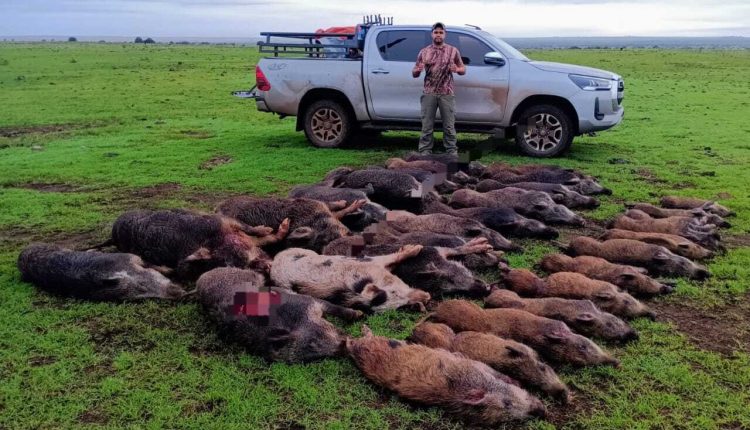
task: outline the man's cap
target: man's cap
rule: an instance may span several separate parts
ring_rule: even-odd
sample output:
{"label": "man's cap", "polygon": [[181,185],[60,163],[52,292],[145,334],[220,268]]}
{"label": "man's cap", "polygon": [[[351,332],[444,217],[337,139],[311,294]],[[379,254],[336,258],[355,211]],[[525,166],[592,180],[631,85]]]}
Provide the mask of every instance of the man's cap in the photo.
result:
{"label": "man's cap", "polygon": [[432,26],[432,30],[435,30],[436,28],[440,28],[444,30],[445,30],[445,27],[443,23],[441,22],[437,22]]}

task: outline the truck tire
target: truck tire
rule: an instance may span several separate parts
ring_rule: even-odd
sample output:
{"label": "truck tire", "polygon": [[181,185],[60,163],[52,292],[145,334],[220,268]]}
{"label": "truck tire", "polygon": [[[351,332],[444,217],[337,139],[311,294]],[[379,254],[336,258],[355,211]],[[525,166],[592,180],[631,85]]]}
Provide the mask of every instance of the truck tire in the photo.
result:
{"label": "truck tire", "polygon": [[561,154],[569,148],[575,135],[572,120],[560,107],[544,104],[532,106],[524,110],[519,117],[516,127],[515,140],[521,151],[527,155],[535,157],[553,157]]}
{"label": "truck tire", "polygon": [[321,148],[333,148],[338,147],[345,143],[351,135],[354,127],[353,122],[348,111],[341,103],[331,100],[319,100],[312,103],[305,112],[304,121],[304,125],[305,135],[312,145]]}

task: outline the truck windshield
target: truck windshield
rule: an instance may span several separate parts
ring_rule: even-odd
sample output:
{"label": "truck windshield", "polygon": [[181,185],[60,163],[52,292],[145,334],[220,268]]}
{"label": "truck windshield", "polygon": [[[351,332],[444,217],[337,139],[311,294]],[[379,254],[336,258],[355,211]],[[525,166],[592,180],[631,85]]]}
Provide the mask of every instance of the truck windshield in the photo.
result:
{"label": "truck windshield", "polygon": [[499,45],[504,53],[517,59],[524,61],[532,61],[518,50],[509,44],[498,37],[491,34],[485,31],[480,31],[484,36],[490,39]]}

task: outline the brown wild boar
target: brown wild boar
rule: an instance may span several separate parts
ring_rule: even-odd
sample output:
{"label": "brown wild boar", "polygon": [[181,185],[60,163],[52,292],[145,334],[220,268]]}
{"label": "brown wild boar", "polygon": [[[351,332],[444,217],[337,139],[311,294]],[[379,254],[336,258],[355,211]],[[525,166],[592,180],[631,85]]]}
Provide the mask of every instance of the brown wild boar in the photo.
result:
{"label": "brown wild boar", "polygon": [[271,361],[282,361],[288,363],[302,363],[345,354],[345,335],[332,324],[324,319],[323,315],[332,315],[349,321],[363,316],[362,312],[337,306],[327,302],[279,288],[264,288],[265,277],[257,272],[232,268],[217,268],[202,275],[197,282],[197,296],[207,316],[218,325],[219,335],[225,340],[234,342]]}
{"label": "brown wild boar", "polygon": [[551,274],[547,279],[538,278],[534,273],[524,269],[511,269],[504,272],[501,277],[503,286],[524,297],[557,297],[571,299],[592,300],[601,310],[626,318],[633,318],[643,316],[654,318],[655,314],[637,300],[625,292],[620,292],[616,286],[603,281],[593,280],[578,273],[570,272],[559,272]]}
{"label": "brown wild boar", "polygon": [[457,334],[445,324],[425,322],[416,327],[408,340],[417,343],[433,348],[441,348],[453,352],[461,354],[467,358],[485,363],[494,369],[515,379],[526,385],[531,386],[555,398],[567,403],[570,398],[570,393],[565,385],[551,367],[542,362],[535,351],[529,347],[521,343],[501,338],[490,334],[468,331]]}
{"label": "brown wild boar", "polygon": [[560,224],[583,225],[585,220],[564,206],[555,203],[550,196],[543,192],[523,190],[519,188],[510,187],[481,193],[467,189],[459,189],[451,195],[449,205],[455,208],[482,207],[508,207],[527,217],[533,218],[549,224]]}
{"label": "brown wild boar", "polygon": [[573,331],[588,337],[594,337],[610,341],[627,342],[638,338],[637,332],[624,321],[607,312],[603,312],[590,300],[565,299],[556,297],[534,298],[522,298],[511,290],[496,289],[484,300],[486,307],[491,308],[512,308],[524,310],[536,315],[565,322]]}
{"label": "brown wild boar", "polygon": [[693,260],[711,258],[715,253],[681,236],[663,233],[639,232],[617,229],[609,229],[599,238],[603,240],[616,239],[630,239],[652,244],[663,246],[674,253]]}
{"label": "brown wild boar", "polygon": [[425,309],[424,304],[430,300],[430,296],[427,292],[412,288],[391,272],[401,262],[420,253],[422,245],[405,245],[398,252],[380,256],[356,258],[341,256],[327,256],[319,255],[313,251],[299,248],[290,248],[275,255],[270,274],[271,279],[278,286],[344,306],[375,312],[407,306],[417,306],[421,311]]}
{"label": "brown wild boar", "polygon": [[580,366],[604,364],[619,365],[619,361],[615,359],[586,337],[573,333],[567,325],[560,321],[537,316],[525,311],[514,309],[483,309],[471,302],[459,300],[442,301],[431,315],[433,320],[447,325],[457,332],[472,331],[487,333],[521,342],[533,348],[546,358],[558,362]]}
{"label": "brown wild boar", "polygon": [[618,286],[637,296],[650,296],[669,293],[673,290],[672,286],[660,283],[647,275],[647,270],[643,268],[612,263],[602,258],[590,256],[579,256],[574,258],[563,254],[548,254],[541,260],[540,267],[548,273],[563,272],[575,272],[580,273],[590,278],[605,281]]}
{"label": "brown wild boar", "polygon": [[545,416],[546,410],[539,400],[521,388],[505,382],[500,374],[483,363],[465,358],[443,349],[435,349],[373,335],[369,328],[363,326],[363,338],[349,338],[346,343],[349,354],[356,365],[370,381],[395,392],[401,397],[425,405],[441,407],[473,423],[485,425],[497,425],[505,422]]}
{"label": "brown wild boar", "polygon": [[639,210],[654,218],[666,218],[675,216],[695,218],[697,220],[702,224],[713,224],[717,226],[727,228],[731,227],[731,224],[726,221],[721,217],[713,213],[707,212],[700,208],[692,209],[672,209],[659,207],[646,203],[638,203],[634,204],[626,205],[629,209]]}
{"label": "brown wild boar", "polygon": [[156,270],[145,265],[141,258],[133,254],[119,253],[105,253],[94,251],[85,252],[75,251],[51,244],[35,243],[23,249],[18,258],[17,264],[23,281],[30,282],[44,291],[58,295],[96,301],[113,301],[117,302],[155,298],[173,300],[185,296],[185,291]]}
{"label": "brown wild boar", "polygon": [[661,205],[666,208],[685,209],[691,209],[700,208],[707,212],[716,214],[717,215],[723,217],[735,216],[735,213],[727,208],[713,201],[694,198],[674,196],[665,196],[660,200]]}
{"label": "brown wild boar", "polygon": [[573,255],[588,255],[603,258],[614,263],[632,265],[644,267],[652,273],[668,276],[683,276],[700,280],[708,278],[710,274],[705,267],[698,265],[686,258],[675,254],[661,246],[628,239],[613,239],[602,242],[586,237],[575,237],[569,245],[569,252]]}
{"label": "brown wild boar", "polygon": [[713,224],[703,225],[694,218],[688,217],[673,217],[657,219],[651,217],[647,214],[639,210],[631,209],[624,214],[616,218],[610,223],[609,228],[628,230],[640,232],[649,232],[671,234],[682,236],[709,249],[721,249],[721,239]]}

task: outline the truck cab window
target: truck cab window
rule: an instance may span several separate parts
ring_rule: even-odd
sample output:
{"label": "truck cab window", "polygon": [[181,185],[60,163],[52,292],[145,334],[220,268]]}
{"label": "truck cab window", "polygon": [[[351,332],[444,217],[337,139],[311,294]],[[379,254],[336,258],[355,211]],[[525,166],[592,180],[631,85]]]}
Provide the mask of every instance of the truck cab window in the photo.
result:
{"label": "truck cab window", "polygon": [[381,56],[385,61],[415,62],[418,54],[420,50],[431,43],[428,32],[421,30],[395,30],[393,31],[384,31],[379,33],[376,39],[376,43]]}
{"label": "truck cab window", "polygon": [[484,62],[484,55],[495,50],[483,42],[476,38],[466,34],[451,32],[447,32],[446,43],[457,48],[461,54],[462,58],[466,66],[486,66]]}

